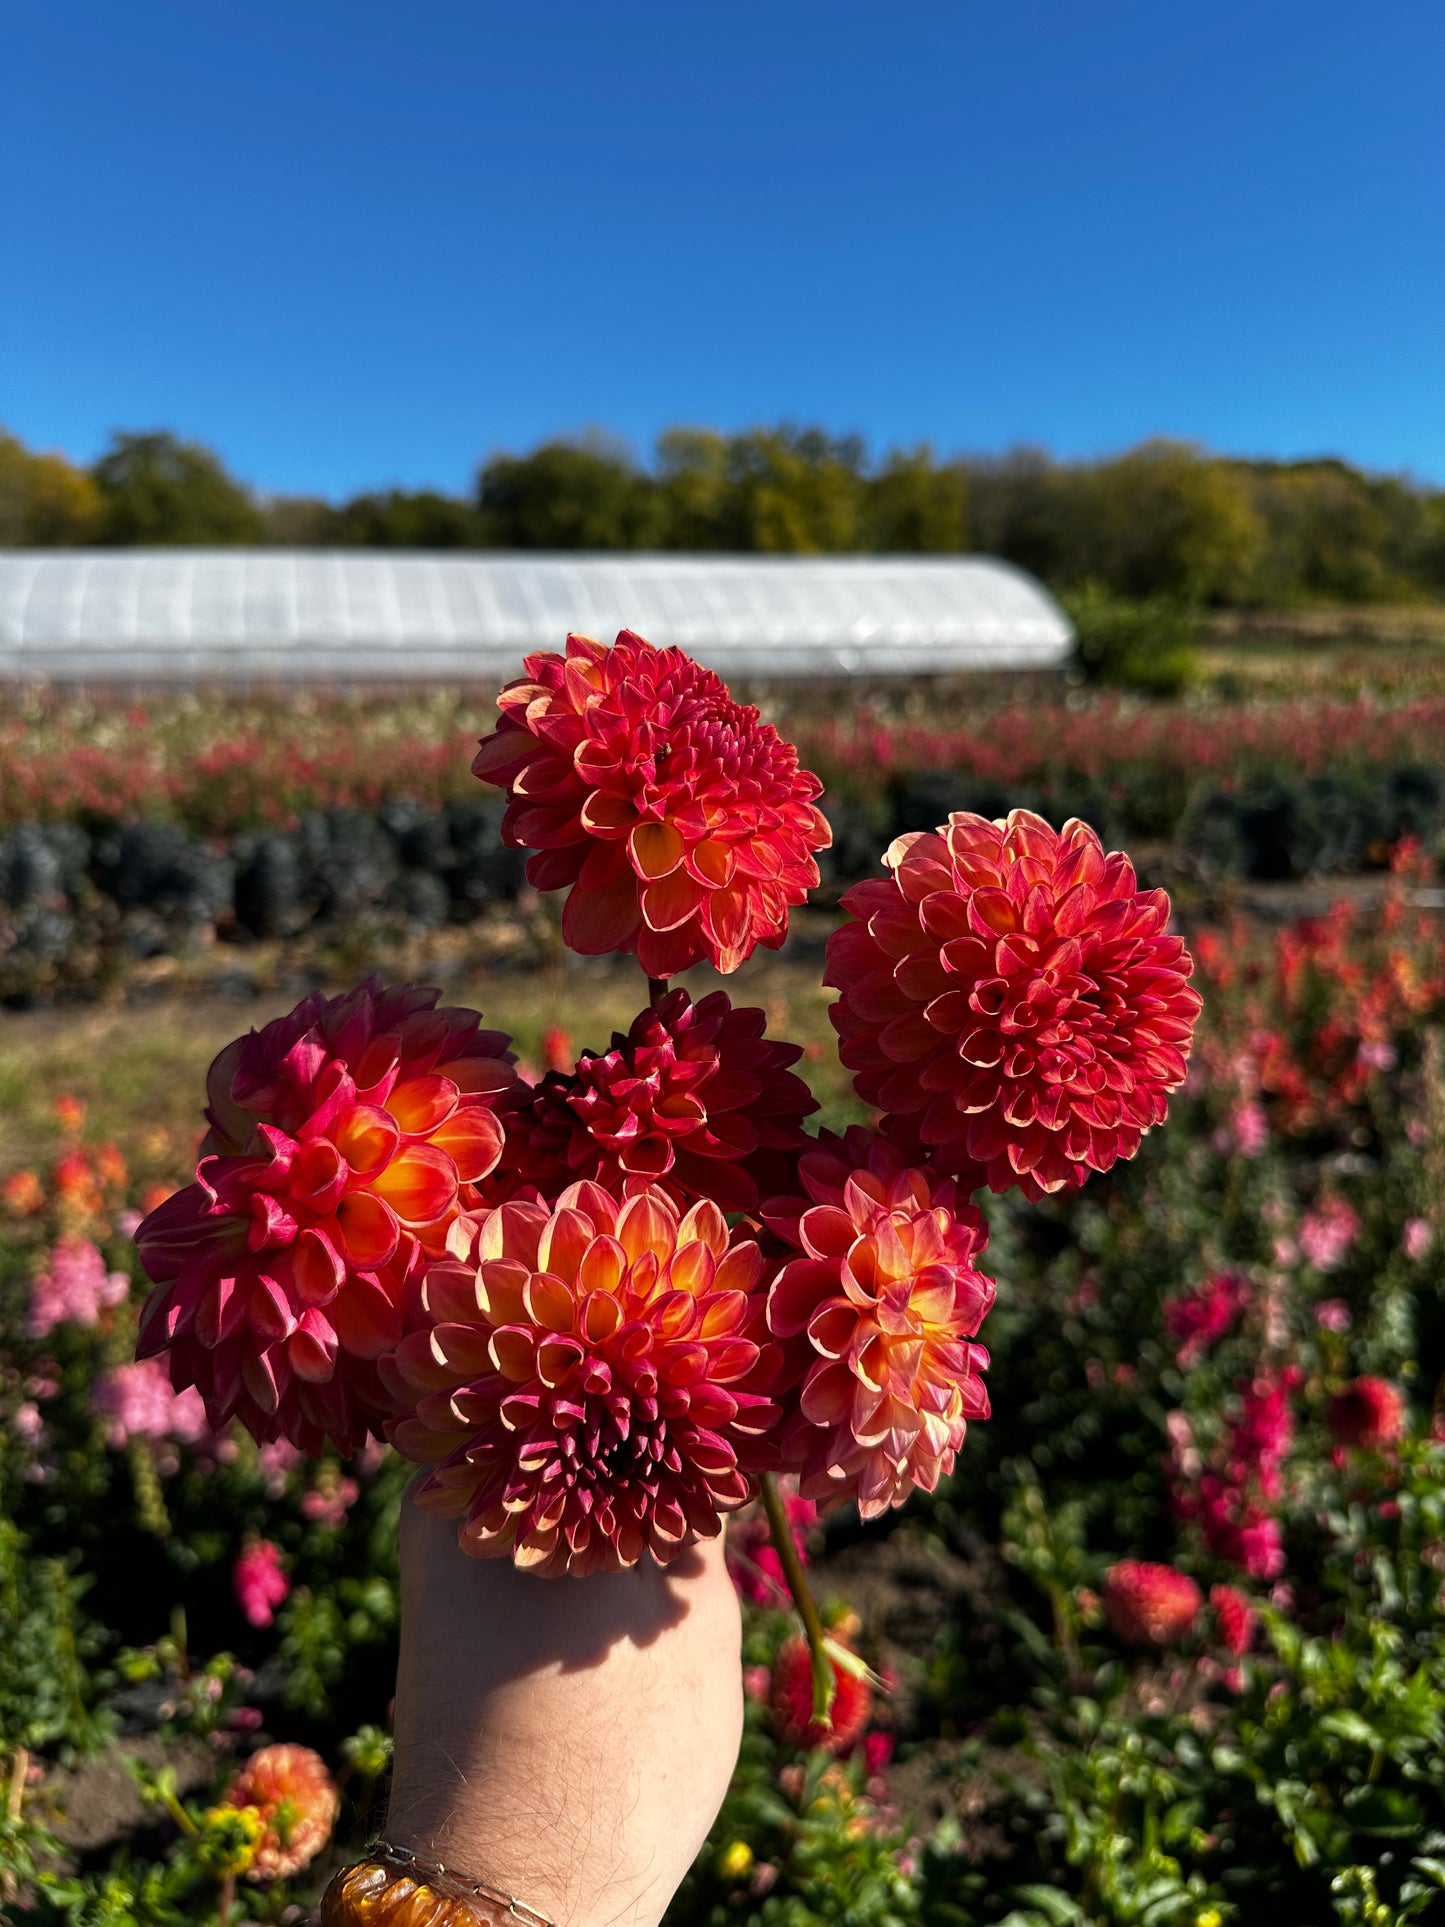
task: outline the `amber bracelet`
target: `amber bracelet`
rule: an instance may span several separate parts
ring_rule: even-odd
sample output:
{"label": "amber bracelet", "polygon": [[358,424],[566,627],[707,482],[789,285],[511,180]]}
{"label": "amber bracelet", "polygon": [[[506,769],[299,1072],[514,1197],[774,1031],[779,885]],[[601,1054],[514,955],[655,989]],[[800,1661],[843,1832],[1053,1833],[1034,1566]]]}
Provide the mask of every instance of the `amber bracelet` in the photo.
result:
{"label": "amber bracelet", "polygon": [[556,1927],[556,1923],[511,1895],[413,1853],[410,1849],[379,1841],[364,1860],[339,1872],[327,1888],[321,1907],[321,1927],[492,1927],[497,1920],[518,1922],[523,1927]]}

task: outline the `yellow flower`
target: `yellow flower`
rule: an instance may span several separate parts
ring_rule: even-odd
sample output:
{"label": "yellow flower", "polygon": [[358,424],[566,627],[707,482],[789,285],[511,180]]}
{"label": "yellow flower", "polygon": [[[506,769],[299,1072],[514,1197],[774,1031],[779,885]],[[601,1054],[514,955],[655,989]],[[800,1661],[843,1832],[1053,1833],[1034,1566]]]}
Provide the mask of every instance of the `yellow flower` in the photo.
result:
{"label": "yellow flower", "polygon": [[197,1854],[203,1865],[218,1876],[243,1874],[252,1867],[265,1831],[264,1816],[253,1806],[218,1805],[207,1810],[203,1815]]}
{"label": "yellow flower", "polygon": [[745,1841],[735,1840],[726,1847],[720,1857],[718,1864],[720,1873],[725,1879],[740,1880],[751,1870],[754,1859],[752,1850]]}
{"label": "yellow flower", "polygon": [[1224,1917],[1218,1909],[1211,1907],[1196,1915],[1194,1927],[1223,1927]]}

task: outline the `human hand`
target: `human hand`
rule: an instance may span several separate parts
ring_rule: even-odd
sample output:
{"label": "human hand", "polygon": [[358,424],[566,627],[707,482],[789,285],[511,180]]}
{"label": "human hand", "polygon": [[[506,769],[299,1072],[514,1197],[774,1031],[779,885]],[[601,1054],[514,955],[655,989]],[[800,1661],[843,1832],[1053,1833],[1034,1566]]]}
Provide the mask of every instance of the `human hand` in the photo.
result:
{"label": "human hand", "polygon": [[387,1839],[512,1894],[567,1927],[655,1927],[709,1831],[727,1789],[741,1737],[740,1615],[719,1539],[688,1549],[666,1571],[648,1563],[619,1574],[543,1579],[518,1571],[509,1560],[478,1560],[460,1552],[454,1526],[404,1502],[401,1525],[402,1629],[395,1718],[396,1748]]}

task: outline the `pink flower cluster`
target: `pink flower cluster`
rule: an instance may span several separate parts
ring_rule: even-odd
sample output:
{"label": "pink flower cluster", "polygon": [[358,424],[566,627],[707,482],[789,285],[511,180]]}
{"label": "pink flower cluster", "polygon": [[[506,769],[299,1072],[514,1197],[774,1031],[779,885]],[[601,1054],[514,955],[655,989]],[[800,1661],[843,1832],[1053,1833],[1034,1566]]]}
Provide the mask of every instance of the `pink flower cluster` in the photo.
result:
{"label": "pink flower cluster", "polygon": [[1275,1580],[1284,1569],[1285,1559],[1278,1518],[1272,1509],[1283,1495],[1283,1467],[1293,1439],[1294,1419],[1289,1397],[1302,1378],[1298,1368],[1288,1367],[1279,1372],[1263,1369],[1239,1387],[1239,1405],[1227,1428],[1221,1451],[1197,1472],[1177,1433],[1174,1439],[1174,1505],[1179,1518],[1198,1525],[1209,1551],[1259,1580]]}
{"label": "pink flower cluster", "polygon": [[233,1589],[242,1611],[249,1624],[258,1629],[268,1627],[273,1621],[275,1608],[284,1602],[290,1591],[290,1583],[282,1568],[280,1550],[274,1543],[260,1538],[248,1545],[233,1565]]}
{"label": "pink flower cluster", "polygon": [[103,1254],[93,1242],[76,1234],[60,1237],[49,1255],[48,1269],[35,1280],[29,1310],[28,1330],[30,1338],[46,1337],[58,1324],[69,1322],[93,1328],[104,1309],[120,1304],[128,1295],[131,1280],[124,1272],[108,1270]]}
{"label": "pink flower cluster", "polygon": [[93,1388],[92,1399],[96,1412],[109,1420],[107,1439],[112,1449],[123,1449],[131,1438],[168,1439],[180,1444],[195,1444],[207,1436],[209,1429],[200,1395],[191,1387],[178,1392],[172,1389],[168,1372],[158,1359],[148,1359],[120,1365],[102,1374]]}
{"label": "pink flower cluster", "polygon": [[1329,1272],[1338,1268],[1357,1241],[1363,1228],[1360,1218],[1348,1201],[1338,1195],[1330,1194],[1321,1199],[1314,1210],[1303,1217],[1299,1225],[1298,1241],[1305,1258],[1318,1272]]}
{"label": "pink flower cluster", "polygon": [[1199,1286],[1167,1301],[1163,1308],[1167,1331],[1178,1346],[1176,1362],[1180,1369],[1189,1370],[1212,1346],[1229,1333],[1249,1302],[1251,1291],[1248,1281],[1238,1274],[1225,1272],[1211,1275]]}

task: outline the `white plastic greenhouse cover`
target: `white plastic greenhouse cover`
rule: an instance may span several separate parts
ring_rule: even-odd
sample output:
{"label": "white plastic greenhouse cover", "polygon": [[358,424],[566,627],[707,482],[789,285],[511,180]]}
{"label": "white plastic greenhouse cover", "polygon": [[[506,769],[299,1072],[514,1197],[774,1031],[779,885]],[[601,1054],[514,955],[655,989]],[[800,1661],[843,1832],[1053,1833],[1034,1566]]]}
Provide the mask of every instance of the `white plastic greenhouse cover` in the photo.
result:
{"label": "white plastic greenhouse cover", "polygon": [[820,678],[1056,667],[1068,656],[1073,633],[1062,611],[1036,582],[1010,565],[978,557],[777,557],[658,554],[470,553],[175,549],[0,552],[0,678],[109,683],[440,681],[490,680],[518,673],[523,653],[560,648],[569,629],[607,638],[627,626],[659,645],[679,644],[721,674]]}

